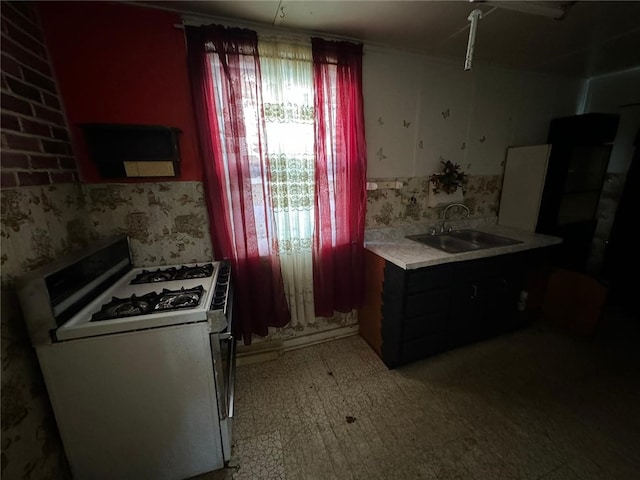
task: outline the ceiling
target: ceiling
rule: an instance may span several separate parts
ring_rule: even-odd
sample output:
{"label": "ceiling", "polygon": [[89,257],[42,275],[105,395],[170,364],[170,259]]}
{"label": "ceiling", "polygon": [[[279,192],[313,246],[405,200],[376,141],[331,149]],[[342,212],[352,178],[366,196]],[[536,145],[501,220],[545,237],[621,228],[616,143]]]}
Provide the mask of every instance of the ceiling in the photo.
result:
{"label": "ceiling", "polygon": [[[463,65],[467,48],[470,24],[468,18],[471,11],[478,8],[484,13],[478,23],[473,62],[506,66],[513,68],[583,77],[591,77],[640,66],[640,1],[515,2],[493,1],[382,1],[370,0],[348,1],[315,0],[301,1],[281,0],[233,1],[154,1],[134,2],[149,6],[214,17],[223,23],[224,19],[256,26],[266,26],[324,34],[362,41],[367,45],[393,48],[458,61]],[[558,19],[509,9],[514,4],[564,8],[564,18]]]}

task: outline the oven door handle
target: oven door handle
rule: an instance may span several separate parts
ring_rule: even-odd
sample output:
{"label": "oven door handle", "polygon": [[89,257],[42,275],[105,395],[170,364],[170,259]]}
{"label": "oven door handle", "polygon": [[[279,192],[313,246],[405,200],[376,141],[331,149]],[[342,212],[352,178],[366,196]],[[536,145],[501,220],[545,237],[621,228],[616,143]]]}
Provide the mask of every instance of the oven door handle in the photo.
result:
{"label": "oven door handle", "polygon": [[[230,332],[224,332],[212,336],[212,345],[214,353],[214,363],[216,374],[216,382],[220,385],[216,392],[218,400],[220,420],[224,420],[233,417],[234,409],[234,392],[236,361],[236,340]],[[221,355],[224,349],[226,356],[226,364],[222,362]],[[222,342],[227,342],[229,346],[225,349],[222,348]],[[226,371],[221,371],[221,366],[225,366]],[[217,382],[225,382],[221,384]]]}
{"label": "oven door handle", "polygon": [[232,334],[228,333],[221,334],[221,341],[229,341],[228,358],[228,363],[229,373],[227,379],[227,397],[226,401],[227,409],[227,418],[233,418],[234,410],[234,390],[235,380],[236,358],[236,342]]}

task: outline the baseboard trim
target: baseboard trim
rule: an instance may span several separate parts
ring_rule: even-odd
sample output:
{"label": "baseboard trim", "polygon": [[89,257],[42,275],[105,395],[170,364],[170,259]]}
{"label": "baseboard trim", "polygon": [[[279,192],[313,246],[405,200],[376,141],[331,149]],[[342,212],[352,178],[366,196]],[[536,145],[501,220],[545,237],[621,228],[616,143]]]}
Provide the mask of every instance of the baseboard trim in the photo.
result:
{"label": "baseboard trim", "polygon": [[308,335],[283,340],[283,347],[285,352],[321,343],[351,336],[359,334],[359,324],[349,325],[350,326],[341,327]]}
{"label": "baseboard trim", "polygon": [[359,330],[358,324],[355,324],[292,338],[262,342],[248,346],[239,345],[236,360],[238,366],[260,363],[276,359],[285,352],[347,337],[357,335]]}

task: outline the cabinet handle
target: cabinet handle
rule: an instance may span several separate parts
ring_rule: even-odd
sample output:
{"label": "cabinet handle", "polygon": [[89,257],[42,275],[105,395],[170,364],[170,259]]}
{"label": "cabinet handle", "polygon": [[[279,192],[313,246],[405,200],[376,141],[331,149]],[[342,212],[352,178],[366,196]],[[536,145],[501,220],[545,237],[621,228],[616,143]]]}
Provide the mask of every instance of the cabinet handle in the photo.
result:
{"label": "cabinet handle", "polygon": [[472,285],[473,292],[470,298],[471,300],[475,300],[477,297],[477,287],[474,283],[474,285]]}

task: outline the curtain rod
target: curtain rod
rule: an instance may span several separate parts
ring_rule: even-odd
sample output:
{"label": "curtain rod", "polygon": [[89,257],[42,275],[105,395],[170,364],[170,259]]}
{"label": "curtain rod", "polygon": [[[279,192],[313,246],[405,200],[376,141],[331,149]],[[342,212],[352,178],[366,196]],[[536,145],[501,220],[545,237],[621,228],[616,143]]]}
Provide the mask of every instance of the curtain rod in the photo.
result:
{"label": "curtain rod", "polygon": [[308,42],[311,37],[317,36],[328,40],[341,41],[346,41],[365,44],[362,40],[353,38],[334,35],[323,32],[298,30],[261,24],[254,22],[243,20],[212,16],[198,15],[181,12],[182,24],[174,24],[174,28],[184,29],[184,26],[199,26],[217,23],[226,26],[242,28],[249,28],[255,30],[257,33],[267,37],[296,42]]}

